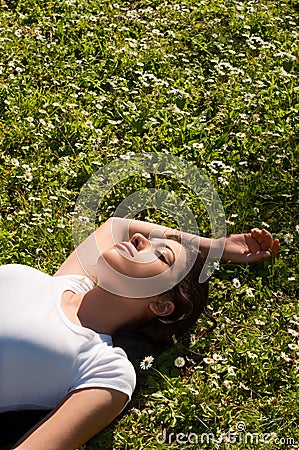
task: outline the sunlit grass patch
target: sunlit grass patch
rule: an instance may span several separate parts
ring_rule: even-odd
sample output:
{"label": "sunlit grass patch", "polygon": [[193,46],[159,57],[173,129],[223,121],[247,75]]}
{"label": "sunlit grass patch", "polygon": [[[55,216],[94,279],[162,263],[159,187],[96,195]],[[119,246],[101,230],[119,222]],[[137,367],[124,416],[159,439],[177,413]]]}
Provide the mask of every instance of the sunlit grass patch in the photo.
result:
{"label": "sunlit grass patch", "polygon": [[[71,222],[76,199],[82,186],[97,169],[123,154],[125,159],[136,153],[158,151],[175,155],[195,164],[206,173],[217,190],[224,206],[229,233],[245,232],[254,226],[271,230],[282,242],[280,256],[274,261],[250,267],[220,263],[211,280],[211,307],[219,326],[212,332],[199,338],[212,325],[203,317],[194,329],[165,352],[141,375],[143,382],[124,415],[84,447],[88,449],[146,449],[181,448],[176,435],[212,433],[217,437],[229,432],[238,433],[236,424],[243,422],[250,433],[272,433],[269,442],[252,443],[250,448],[272,449],[283,445],[279,438],[294,438],[298,445],[298,307],[298,248],[299,244],[298,183],[298,8],[295,2],[210,1],[206,0],[117,2],[85,0],[70,0],[42,3],[31,0],[1,1],[0,63],[0,245],[1,264],[16,262],[32,265],[53,274],[72,249]],[[132,191],[157,186],[179,194],[195,212],[201,234],[209,235],[210,225],[204,209],[190,190],[169,177],[154,179],[141,174],[118,185],[104,200],[98,219],[101,223],[113,214],[118,203]],[[162,211],[144,211],[142,217],[170,225],[172,220]],[[225,442],[203,442],[201,448],[225,449]],[[161,442],[163,428],[174,435],[171,442]],[[249,448],[245,442],[232,443],[235,448]],[[183,448],[194,448],[194,443],[186,441]]]}

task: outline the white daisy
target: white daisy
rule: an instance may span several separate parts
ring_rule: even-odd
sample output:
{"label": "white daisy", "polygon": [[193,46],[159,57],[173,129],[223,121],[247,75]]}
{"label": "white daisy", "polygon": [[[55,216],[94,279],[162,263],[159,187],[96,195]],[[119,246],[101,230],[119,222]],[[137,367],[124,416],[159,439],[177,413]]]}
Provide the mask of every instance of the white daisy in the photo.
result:
{"label": "white daisy", "polygon": [[197,341],[196,336],[193,334],[191,334],[190,337],[190,341],[191,345],[195,345]]}
{"label": "white daisy", "polygon": [[226,388],[229,389],[232,387],[233,383],[231,380],[224,380],[223,383]]}
{"label": "white daisy", "polygon": [[179,368],[184,366],[185,364],[185,359],[182,357],[177,357],[174,362],[174,364],[176,367],[180,367]]}
{"label": "white daisy", "polygon": [[291,233],[287,233],[285,236],[284,241],[287,245],[291,244],[293,241],[293,235]]}
{"label": "white daisy", "polygon": [[227,373],[232,376],[236,375],[235,370],[234,371],[235,367],[233,366],[229,366],[227,370]]}
{"label": "white daisy", "polygon": [[89,120],[88,119],[85,123],[86,127],[90,129],[94,128],[93,127],[93,125],[91,121]]}
{"label": "white daisy", "polygon": [[299,345],[294,343],[289,343],[288,346],[291,350],[298,351],[299,349]]}
{"label": "white daisy", "polygon": [[292,361],[292,357],[291,359],[286,353],[282,351],[281,353],[281,357],[287,362],[288,362]]}
{"label": "white daisy", "polygon": [[213,265],[215,270],[220,270],[220,263],[218,262],[214,262]]}
{"label": "white daisy", "polygon": [[217,373],[212,373],[209,375],[211,379],[211,384],[215,386],[217,389],[219,386],[219,385],[217,380],[221,378],[220,377]]}
{"label": "white daisy", "polygon": [[228,182],[227,178],[221,176],[219,177],[218,178],[219,183],[220,183],[227,186],[229,184],[229,180]]}
{"label": "white daisy", "polygon": [[203,149],[204,147],[205,146],[201,143],[194,143],[192,144],[194,148],[199,149]]}
{"label": "white daisy", "polygon": [[144,358],[143,361],[141,361],[140,365],[141,369],[146,370],[147,370],[152,366],[154,359],[154,357],[152,356],[148,356]]}
{"label": "white daisy", "polygon": [[11,160],[11,164],[16,167],[20,166],[19,165],[19,160],[15,158],[12,158]]}
{"label": "white daisy", "polygon": [[212,379],[219,379],[220,377],[221,376],[216,373],[211,373],[210,376]]}
{"label": "white daisy", "polygon": [[253,289],[251,288],[247,288],[246,291],[246,296],[250,297],[254,297]]}
{"label": "white daisy", "polygon": [[262,222],[263,227],[267,228],[271,227],[270,226],[268,223],[264,222]]}
{"label": "white daisy", "polygon": [[241,286],[241,284],[238,278],[234,278],[233,281],[233,286],[236,288],[240,288]]}
{"label": "white daisy", "polygon": [[299,326],[299,324],[298,320],[290,320],[290,323],[295,325],[298,326]]}
{"label": "white daisy", "polygon": [[265,322],[261,321],[258,319],[254,319],[255,324],[258,325],[265,325]]}
{"label": "white daisy", "polygon": [[288,333],[292,335],[294,337],[298,337],[299,335],[299,333],[295,330],[289,328],[288,331]]}
{"label": "white daisy", "polygon": [[27,171],[26,171],[24,175],[25,180],[29,182],[31,181],[33,177],[32,176],[31,172]]}
{"label": "white daisy", "polygon": [[274,405],[277,403],[277,399],[274,397],[270,397],[267,401],[267,403],[273,406]]}
{"label": "white daisy", "polygon": [[210,357],[205,357],[207,358],[203,358],[203,361],[207,364],[211,364],[215,363],[215,360],[214,359]]}
{"label": "white daisy", "polygon": [[222,361],[223,359],[223,357],[219,354],[213,354],[213,357],[214,361],[219,362],[217,361]]}
{"label": "white daisy", "polygon": [[172,337],[173,343],[176,344],[177,344],[178,341],[177,340],[175,334],[173,334]]}

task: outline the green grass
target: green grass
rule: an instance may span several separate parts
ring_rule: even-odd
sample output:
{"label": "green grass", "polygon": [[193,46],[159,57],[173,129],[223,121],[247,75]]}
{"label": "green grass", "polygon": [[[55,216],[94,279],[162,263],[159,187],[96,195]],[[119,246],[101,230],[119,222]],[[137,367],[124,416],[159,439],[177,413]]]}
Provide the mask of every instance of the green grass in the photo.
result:
{"label": "green grass", "polygon": [[[283,448],[283,439],[292,438],[299,445],[298,418],[298,341],[299,321],[298,298],[299,251],[298,174],[299,165],[298,132],[298,3],[294,1],[210,1],[206,0],[113,2],[106,0],[74,0],[43,2],[21,0],[1,2],[0,65],[0,263],[23,263],[53,273],[72,249],[71,221],[76,199],[82,186],[97,169],[122,154],[160,151],[181,157],[196,165],[206,173],[217,190],[226,212],[228,232],[244,232],[255,226],[269,228],[282,242],[280,256],[275,261],[251,267],[223,264],[211,279],[211,305],[219,326],[210,334],[197,338],[210,324],[203,318],[191,332],[196,337],[192,344],[187,336],[158,358],[149,370],[124,415],[84,447],[90,449],[226,448],[225,442],[195,444],[194,437],[211,432],[217,437],[236,429],[236,423],[245,422],[247,432],[259,434],[259,443],[231,442],[230,448]],[[201,234],[209,235],[209,223],[200,204],[190,190],[171,179],[156,179],[136,176],[119,184],[103,202],[99,223],[108,218],[121,200],[138,189],[155,186],[177,192],[195,212]],[[172,219],[157,210],[153,219],[169,224]],[[173,364],[177,356],[185,357],[186,365],[179,369]],[[222,359],[212,364],[205,363],[204,358],[220,354]],[[167,443],[159,443],[156,435],[167,429]],[[271,441],[261,442],[262,433],[272,433]],[[25,165],[29,166],[32,180],[25,179]],[[180,432],[192,441],[179,444],[184,437],[175,438]],[[234,288],[233,278],[239,278],[241,287]],[[292,242],[285,243],[286,234],[292,234]]]}

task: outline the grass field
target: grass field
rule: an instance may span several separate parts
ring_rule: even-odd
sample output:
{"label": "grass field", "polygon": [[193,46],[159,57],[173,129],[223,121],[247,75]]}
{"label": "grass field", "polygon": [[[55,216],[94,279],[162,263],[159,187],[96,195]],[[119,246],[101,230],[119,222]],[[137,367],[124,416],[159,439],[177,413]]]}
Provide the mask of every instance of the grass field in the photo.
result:
{"label": "grass field", "polygon": [[[223,264],[212,274],[210,289],[211,307],[219,325],[213,332],[198,338],[211,324],[202,318],[195,329],[156,359],[147,371],[140,370],[142,383],[124,415],[85,446],[85,450],[190,448],[217,449],[232,448],[249,449],[299,448],[298,413],[299,319],[298,299],[299,253],[298,171],[299,167],[298,1],[171,0],[160,1],[56,0],[44,2],[34,0],[2,1],[0,13],[0,264],[21,263],[31,265],[52,274],[73,248],[71,223],[76,200],[81,188],[96,170],[120,156],[157,151],[183,158],[203,171],[217,190],[225,210],[228,233],[249,231],[251,227],[265,227],[282,241],[278,259],[254,266]],[[209,236],[209,223],[201,205],[191,191],[170,177],[155,179],[146,172],[118,183],[102,202],[99,223],[111,216],[120,201],[137,190],[155,186],[177,192],[193,210],[201,234]],[[171,219],[162,212],[144,211],[140,217],[172,225]],[[180,356],[186,362],[177,368],[174,362]]]}

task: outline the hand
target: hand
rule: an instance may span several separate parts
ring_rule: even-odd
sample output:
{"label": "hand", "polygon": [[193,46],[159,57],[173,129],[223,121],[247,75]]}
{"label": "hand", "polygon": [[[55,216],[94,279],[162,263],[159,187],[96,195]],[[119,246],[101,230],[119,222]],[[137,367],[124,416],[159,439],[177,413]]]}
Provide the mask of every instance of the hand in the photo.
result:
{"label": "hand", "polygon": [[279,240],[272,237],[271,233],[264,229],[253,228],[250,233],[240,234],[234,234],[227,237],[222,258],[225,261],[230,261],[236,263],[252,263],[262,261],[268,259],[272,256],[277,256],[279,249]]}

